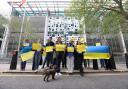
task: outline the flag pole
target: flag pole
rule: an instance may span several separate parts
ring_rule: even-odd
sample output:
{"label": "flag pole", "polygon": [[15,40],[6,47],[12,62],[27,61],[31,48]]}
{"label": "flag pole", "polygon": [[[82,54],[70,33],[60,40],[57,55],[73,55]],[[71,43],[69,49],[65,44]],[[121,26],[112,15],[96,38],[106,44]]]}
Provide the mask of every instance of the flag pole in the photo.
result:
{"label": "flag pole", "polygon": [[[19,54],[20,49],[20,45],[22,36],[24,23],[25,19],[25,15],[26,11],[24,9],[24,13],[21,25],[20,34],[18,44],[18,51],[17,49],[18,53]],[[18,56],[17,55],[17,57],[18,57]]]}
{"label": "flag pole", "polygon": [[[22,39],[23,28],[25,17],[25,12],[26,12],[24,8],[24,13],[21,25],[20,34],[19,40],[18,43],[18,47],[17,52],[18,50],[17,60],[18,58],[18,57],[20,49],[21,37]],[[26,1],[27,0],[22,0],[19,6],[21,9],[21,7]]]}

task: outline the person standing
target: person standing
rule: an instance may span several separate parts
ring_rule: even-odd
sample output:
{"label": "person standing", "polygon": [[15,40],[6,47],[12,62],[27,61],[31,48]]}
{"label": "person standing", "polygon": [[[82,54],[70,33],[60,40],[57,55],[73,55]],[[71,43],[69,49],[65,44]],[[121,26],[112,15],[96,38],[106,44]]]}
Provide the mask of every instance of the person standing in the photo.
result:
{"label": "person standing", "polygon": [[36,41],[38,42],[32,43],[32,50],[35,51],[33,59],[32,70],[38,70],[39,65],[41,60],[42,60],[42,54],[41,49],[42,51],[42,46],[40,42],[40,40]]}
{"label": "person standing", "polygon": [[[47,44],[46,42],[45,52],[46,50],[46,55],[42,68],[44,68],[45,64],[46,63],[47,63],[47,67],[49,67],[49,64],[53,64],[53,53],[54,41],[53,43],[52,38],[51,36],[48,40]],[[48,50],[49,49],[51,50]]]}
{"label": "person standing", "polygon": [[[31,44],[30,46],[30,41],[27,39],[26,38],[22,45],[20,52],[20,53],[24,53],[29,51],[28,48],[30,48]],[[26,66],[26,61],[21,61],[21,69],[22,71],[25,70]]]}
{"label": "person standing", "polygon": [[42,60],[43,62],[42,67],[43,69],[43,65],[45,60],[46,55],[45,46],[43,44],[42,51]]}
{"label": "person standing", "polygon": [[67,56],[66,54],[67,61],[67,67],[68,71],[66,71],[70,74],[74,73],[73,72],[74,62],[74,44],[73,37],[67,45]]}
{"label": "person standing", "polygon": [[[57,66],[57,71],[56,75],[62,75],[60,72],[60,67],[61,63],[64,59],[64,53],[65,49],[61,50],[57,50],[57,45],[63,45],[61,40],[61,36],[60,38],[59,36],[56,42],[56,62],[55,62]],[[63,66],[63,63],[62,64]]]}
{"label": "person standing", "polygon": [[[83,39],[80,39],[78,42],[77,46],[76,44],[77,57],[78,62],[78,66],[80,73],[81,76],[84,76],[83,67],[83,62],[84,58],[83,53],[84,49]],[[83,49],[81,49],[82,47]]]}
{"label": "person standing", "polygon": [[100,59],[101,68],[105,68],[105,63],[104,59]]}
{"label": "person standing", "polygon": [[[77,56],[77,49],[75,47],[74,54],[74,70],[79,70],[79,66]],[[78,44],[78,40],[76,44],[77,46]]]}

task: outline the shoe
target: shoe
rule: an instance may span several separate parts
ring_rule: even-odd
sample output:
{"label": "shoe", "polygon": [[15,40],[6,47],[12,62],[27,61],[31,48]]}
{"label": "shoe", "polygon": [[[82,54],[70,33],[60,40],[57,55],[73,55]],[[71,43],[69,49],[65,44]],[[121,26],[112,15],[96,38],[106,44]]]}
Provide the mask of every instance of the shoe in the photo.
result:
{"label": "shoe", "polygon": [[107,70],[108,70],[108,68],[104,69]]}
{"label": "shoe", "polygon": [[38,72],[38,70],[35,70],[35,72]]}
{"label": "shoe", "polygon": [[57,74],[60,76],[63,74],[59,73]]}
{"label": "shoe", "polygon": [[58,76],[58,73],[56,73],[55,76]]}

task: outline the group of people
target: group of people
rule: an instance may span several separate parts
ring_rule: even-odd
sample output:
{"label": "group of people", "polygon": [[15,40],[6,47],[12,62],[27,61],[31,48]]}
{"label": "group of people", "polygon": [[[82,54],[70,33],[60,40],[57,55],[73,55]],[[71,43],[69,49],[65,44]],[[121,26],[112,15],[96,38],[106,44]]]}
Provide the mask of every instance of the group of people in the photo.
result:
{"label": "group of people", "polygon": [[[45,66],[49,66],[49,64],[53,64],[57,66],[57,74],[55,75],[61,75],[60,70],[62,68],[67,68],[67,72],[70,74],[72,74],[74,69],[74,68],[79,70],[80,71],[80,75],[83,76],[83,69],[82,65],[83,61],[83,52],[85,51],[78,51],[74,44],[74,40],[72,37],[71,40],[70,39],[69,43],[65,44],[62,43],[61,37],[58,37],[57,41],[55,43],[52,41],[52,37],[51,36],[46,44],[45,49],[46,50],[42,50],[46,52],[46,55],[42,68],[44,68],[46,62],[48,64]],[[78,41],[77,45],[83,45],[83,42]],[[48,47],[50,47],[54,50],[48,51],[47,51]],[[63,46],[58,46],[57,48],[57,45],[61,45]]]}
{"label": "group of people", "polygon": [[[56,42],[55,43],[52,41],[52,37],[50,37],[47,42],[45,46],[41,45],[41,43],[39,42],[34,43],[36,44],[32,43],[31,46],[32,44],[32,51],[35,51],[33,59],[32,70],[37,70],[40,64],[41,66],[42,64],[42,68],[47,67],[49,67],[50,64],[56,65],[57,67],[57,71],[56,75],[61,75],[60,70],[61,72],[61,68],[67,68],[67,72],[70,74],[72,74],[74,69],[77,70],[79,70],[80,75],[83,76],[83,63],[86,64],[87,62],[88,61],[89,64],[89,60],[84,60],[84,55],[85,45],[86,45],[83,40],[79,39],[75,45],[74,38],[71,38],[69,42],[70,43],[64,44],[62,42],[61,37],[58,37]],[[24,62],[21,62],[21,69],[23,70],[25,69],[26,61],[22,61]],[[106,68],[109,68],[110,67],[109,63],[110,64],[108,60],[105,60]],[[26,41],[25,45],[30,45],[29,42]],[[103,65],[103,61],[101,61],[102,66]]]}

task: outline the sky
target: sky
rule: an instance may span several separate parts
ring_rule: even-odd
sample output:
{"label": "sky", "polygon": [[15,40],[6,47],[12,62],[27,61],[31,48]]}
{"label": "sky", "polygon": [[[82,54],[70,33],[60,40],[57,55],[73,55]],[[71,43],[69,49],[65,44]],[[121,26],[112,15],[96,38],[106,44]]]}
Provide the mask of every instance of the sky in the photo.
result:
{"label": "sky", "polygon": [[0,0],[0,14],[6,18],[9,18],[10,16],[11,11],[11,7],[8,5],[7,1],[10,1],[8,0]]}

